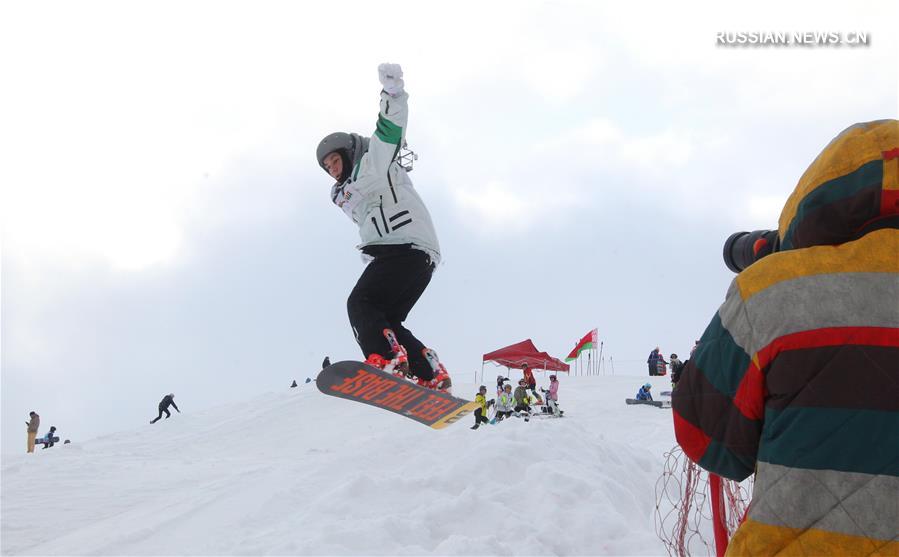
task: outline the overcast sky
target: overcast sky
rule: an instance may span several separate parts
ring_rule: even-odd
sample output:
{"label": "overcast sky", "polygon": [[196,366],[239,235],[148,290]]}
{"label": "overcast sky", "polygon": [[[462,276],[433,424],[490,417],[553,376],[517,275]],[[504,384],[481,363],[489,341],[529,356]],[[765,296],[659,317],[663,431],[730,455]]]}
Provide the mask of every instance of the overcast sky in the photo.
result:
{"label": "overcast sky", "polygon": [[[163,394],[171,392],[185,413],[285,387],[315,374],[326,353],[333,360],[360,358],[346,318],[345,299],[362,270],[356,229],[328,197],[332,182],[314,161],[317,142],[333,130],[372,134],[378,111],[378,63],[402,63],[411,101],[407,141],[420,156],[411,177],[432,213],[445,259],[407,323],[459,379],[473,380],[483,353],[528,338],[553,355],[563,358],[585,332],[598,327],[608,371],[642,374],[651,348],[686,355],[719,305],[733,276],[722,263],[721,244],[732,231],[775,227],[780,209],[805,168],[833,136],[853,122],[898,117],[899,67],[896,2],[721,3],[477,2],[428,3],[182,2],[5,3],[0,11],[2,242],[2,451],[24,450],[24,421],[31,409],[73,441],[147,424]],[[868,32],[868,47],[727,47],[714,44],[719,31]]]}

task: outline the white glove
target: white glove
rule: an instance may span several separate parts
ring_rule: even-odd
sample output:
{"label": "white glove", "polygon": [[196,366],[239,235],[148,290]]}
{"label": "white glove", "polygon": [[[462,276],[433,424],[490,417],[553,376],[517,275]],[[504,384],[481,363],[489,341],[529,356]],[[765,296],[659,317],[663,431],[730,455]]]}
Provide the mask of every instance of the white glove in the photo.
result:
{"label": "white glove", "polygon": [[399,64],[381,63],[378,68],[379,79],[385,92],[394,97],[401,93],[404,87],[404,82],[402,78],[403,74],[402,70]]}

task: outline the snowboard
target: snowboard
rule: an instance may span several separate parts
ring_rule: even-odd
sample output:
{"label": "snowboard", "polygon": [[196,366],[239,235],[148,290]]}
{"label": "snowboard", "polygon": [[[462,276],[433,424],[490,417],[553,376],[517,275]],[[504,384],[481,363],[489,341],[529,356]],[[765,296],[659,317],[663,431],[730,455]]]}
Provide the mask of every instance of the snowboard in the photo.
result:
{"label": "snowboard", "polygon": [[659,393],[661,397],[662,396],[666,396],[670,397],[672,395],[672,391],[668,390],[670,391],[662,391]]}
{"label": "snowboard", "polygon": [[342,361],[331,365],[321,371],[316,378],[316,387],[324,394],[362,403],[395,413],[436,429],[441,429],[461,419],[479,407],[479,403],[455,397],[449,394],[420,386],[405,379],[358,361]]}
{"label": "snowboard", "polygon": [[[35,444],[45,444],[47,441],[45,437],[41,437],[43,438],[39,438],[35,439]],[[55,443],[59,442],[60,438],[58,437],[53,437],[51,441]]]}
{"label": "snowboard", "polygon": [[664,401],[657,401],[639,400],[628,398],[624,401],[629,405],[636,405],[641,404],[654,406],[660,408],[671,408],[670,402]]}

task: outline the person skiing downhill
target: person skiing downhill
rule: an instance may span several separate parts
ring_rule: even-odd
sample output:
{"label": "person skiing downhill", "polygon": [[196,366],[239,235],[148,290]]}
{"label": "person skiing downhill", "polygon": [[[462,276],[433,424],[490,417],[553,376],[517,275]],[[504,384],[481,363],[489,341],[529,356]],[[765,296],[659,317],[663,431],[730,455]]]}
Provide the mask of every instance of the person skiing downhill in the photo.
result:
{"label": "person skiing downhill", "polygon": [[399,64],[380,64],[378,70],[382,90],[376,130],[369,138],[354,133],[335,132],[322,139],[316,153],[318,163],[336,182],[331,189],[331,199],[359,228],[361,242],[358,246],[368,264],[347,299],[348,317],[356,339],[369,365],[410,378],[427,388],[451,392],[451,378],[435,351],[425,346],[403,323],[427,286],[440,259],[440,247],[428,210],[397,157],[403,144],[408,116],[408,95],[404,88],[403,72]]}
{"label": "person skiing downhill", "polygon": [[151,425],[155,423],[162,418],[164,412],[167,420],[171,414],[169,410],[168,411],[169,406],[174,407],[177,412],[180,413],[180,410],[175,403],[173,399],[175,395],[170,393],[163,398],[160,402],[158,406],[158,416],[154,419],[150,421]]}

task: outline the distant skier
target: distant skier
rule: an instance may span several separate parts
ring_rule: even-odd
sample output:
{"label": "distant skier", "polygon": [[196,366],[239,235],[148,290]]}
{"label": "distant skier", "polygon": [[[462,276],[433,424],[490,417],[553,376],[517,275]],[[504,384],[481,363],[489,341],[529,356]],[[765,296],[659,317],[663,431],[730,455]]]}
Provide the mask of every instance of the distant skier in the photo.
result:
{"label": "distant skier", "polygon": [[324,369],[330,366],[331,364],[329,357],[330,356],[326,356],[323,361],[322,364],[322,369]]}
{"label": "distant skier", "polygon": [[56,428],[55,426],[51,426],[48,432],[44,437],[42,441],[43,445],[42,449],[46,449],[54,446],[55,442],[53,440],[55,436]]}
{"label": "distant skier", "polygon": [[639,390],[636,395],[636,400],[645,401],[653,401],[653,399],[650,390],[651,392],[652,385],[649,383],[645,383]]}
{"label": "distant skier", "polygon": [[40,417],[36,412],[32,411],[29,414],[30,418],[29,422],[25,422],[27,427],[27,453],[34,453],[35,440],[40,423]]}
{"label": "distant skier", "polygon": [[486,395],[487,389],[485,385],[480,385],[478,393],[475,398],[475,402],[481,405],[474,410],[475,423],[471,429],[476,429],[483,423],[487,423],[489,420],[487,416],[488,408],[494,404],[495,400],[493,399],[487,400]]}
{"label": "distant skier", "polygon": [[291,386],[290,384],[290,388],[294,388],[298,387],[296,380],[293,380]]}
{"label": "distant skier", "polygon": [[173,399],[175,394],[168,394],[161,400],[158,406],[159,414],[156,418],[150,421],[151,424],[155,423],[162,418],[163,413],[165,413],[166,420],[170,417],[169,406],[174,407],[177,412],[180,413],[180,410],[175,403]]}
{"label": "distant skier", "polygon": [[408,94],[404,91],[403,71],[398,64],[381,64],[378,69],[382,90],[377,126],[371,139],[352,133],[336,132],[327,136],[319,143],[316,154],[319,165],[337,182],[331,187],[331,198],[359,227],[363,257],[369,261],[347,301],[348,315],[355,337],[370,365],[415,379],[420,385],[447,392],[451,391],[451,378],[434,350],[427,348],[403,324],[410,311],[426,288],[440,259],[440,247],[428,210],[396,156],[403,145],[408,113]]}

